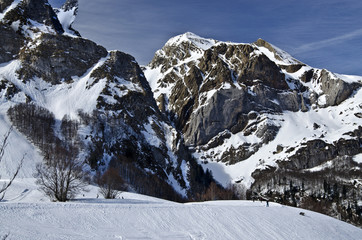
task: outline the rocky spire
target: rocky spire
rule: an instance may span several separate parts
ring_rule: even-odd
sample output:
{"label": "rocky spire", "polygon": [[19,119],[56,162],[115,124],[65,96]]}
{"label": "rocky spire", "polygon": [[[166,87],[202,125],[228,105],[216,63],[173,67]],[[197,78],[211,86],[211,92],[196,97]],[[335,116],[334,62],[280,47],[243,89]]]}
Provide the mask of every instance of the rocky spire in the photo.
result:
{"label": "rocky spire", "polygon": [[[25,25],[29,23],[29,19],[52,27],[58,34],[62,34],[64,32],[63,28],[58,19],[53,9],[47,0],[22,0],[18,5],[18,6],[7,13],[4,18],[5,21],[10,24],[20,20],[21,24]],[[2,0],[2,2],[7,2],[7,0]]]}
{"label": "rocky spire", "polygon": [[[67,0],[60,9],[57,9],[55,10],[58,15],[61,12],[63,12],[62,17],[58,18],[61,23],[65,31],[78,36],[79,37],[81,37],[80,33],[76,30],[74,29],[72,25],[78,12],[78,0]],[[64,16],[67,16],[65,19]]]}
{"label": "rocky spire", "polygon": [[0,12],[3,12],[6,8],[10,6],[13,1],[14,0],[0,0]]}
{"label": "rocky spire", "polygon": [[63,4],[62,9],[65,11],[69,11],[73,9],[74,8],[78,9],[78,0],[68,0]]}

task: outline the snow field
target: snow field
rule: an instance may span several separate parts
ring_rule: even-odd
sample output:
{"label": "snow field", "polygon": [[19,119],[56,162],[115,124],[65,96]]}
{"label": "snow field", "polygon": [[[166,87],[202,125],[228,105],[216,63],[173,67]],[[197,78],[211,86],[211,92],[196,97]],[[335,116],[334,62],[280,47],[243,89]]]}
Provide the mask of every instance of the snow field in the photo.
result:
{"label": "snow field", "polygon": [[[144,200],[130,199],[138,195],[127,194],[127,198],[114,201],[100,201],[57,203],[0,203],[0,210],[2,217],[0,221],[1,228],[0,235],[10,234],[8,239],[114,239],[350,239],[360,239],[362,230],[351,225],[323,215],[312,212],[271,203],[269,207],[265,207],[265,202],[231,201],[179,204],[164,201],[154,202]],[[299,215],[301,211],[305,212],[305,216]]]}
{"label": "snow field", "polygon": [[[107,200],[101,197],[97,198],[98,188],[90,185],[87,192],[82,193],[73,201],[64,203],[52,202],[39,191],[32,178],[16,179],[7,193],[4,202],[0,202],[0,238],[9,233],[8,240],[37,239],[57,240],[114,239],[192,239],[196,240],[223,239],[304,239],[359,239],[362,234],[362,230],[349,224],[321,214],[301,209],[283,206],[272,202],[267,208],[265,202],[255,201],[214,201],[198,203],[188,203],[182,204],[156,198],[128,192],[121,192],[119,199]],[[299,214],[304,211],[305,217]]]}

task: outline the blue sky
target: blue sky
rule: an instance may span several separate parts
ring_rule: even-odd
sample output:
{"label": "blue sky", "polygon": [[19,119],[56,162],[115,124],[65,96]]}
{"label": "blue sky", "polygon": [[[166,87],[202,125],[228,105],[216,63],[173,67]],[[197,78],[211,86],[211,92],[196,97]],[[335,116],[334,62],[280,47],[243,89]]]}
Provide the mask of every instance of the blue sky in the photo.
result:
{"label": "blue sky", "polygon": [[[255,0],[251,1],[239,0],[210,0],[206,1],[192,0],[177,1],[155,0],[80,0],[79,13],[74,26],[82,35],[104,46],[109,50],[116,49],[129,53],[134,56],[140,64],[147,64],[152,58],[156,50],[161,48],[168,39],[176,35],[189,31],[203,37],[226,41],[250,43],[262,38],[288,52],[301,61],[314,67],[323,68],[339,73],[362,75],[362,1],[358,0],[297,0]],[[61,2],[61,0],[52,0],[51,2]]]}

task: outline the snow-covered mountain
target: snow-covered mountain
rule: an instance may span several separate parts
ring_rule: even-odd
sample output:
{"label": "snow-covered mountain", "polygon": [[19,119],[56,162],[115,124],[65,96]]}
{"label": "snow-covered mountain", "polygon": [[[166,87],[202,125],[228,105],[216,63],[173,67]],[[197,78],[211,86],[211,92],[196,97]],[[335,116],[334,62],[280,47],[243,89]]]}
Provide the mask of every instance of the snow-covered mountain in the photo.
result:
{"label": "snow-covered mountain", "polygon": [[[71,27],[77,10],[77,1],[67,1],[62,8],[54,11],[46,0],[30,0],[26,1],[1,1],[0,30],[1,39],[0,54],[0,86],[1,116],[4,131],[12,125],[38,147],[43,155],[51,145],[59,140],[66,144],[73,141],[79,147],[80,153],[78,157],[87,163],[92,171],[103,171],[111,164],[122,169],[131,189],[144,193],[159,196],[165,195],[170,199],[179,200],[187,195],[191,188],[187,179],[189,165],[196,165],[195,161],[185,152],[181,137],[172,126],[170,121],[159,111],[148,83],[142,71],[133,57],[120,51],[108,51],[90,40],[84,39]],[[51,123],[47,131],[37,131],[38,122],[46,119]],[[61,126],[67,122],[77,134],[64,133]],[[14,153],[8,153],[11,160]],[[42,160],[34,158],[34,162]],[[4,162],[12,161],[7,158]],[[21,121],[28,119],[26,123]]]}
{"label": "snow-covered mountain", "polygon": [[78,10],[77,1],[69,0],[59,9],[53,9],[46,0],[0,0],[0,131],[1,137],[12,124],[17,129],[10,137],[10,143],[0,169],[2,179],[11,174],[21,156],[27,153],[23,168],[19,176],[30,179],[36,162],[40,162],[54,144],[72,145],[78,149],[77,158],[87,163],[91,177],[104,171],[110,166],[116,168],[128,184],[129,190],[182,202],[186,198],[198,200],[224,198],[214,192],[212,181],[218,182],[217,188],[233,186],[240,198],[262,197],[278,202],[320,211],[357,224],[361,224],[362,196],[362,152],[361,148],[362,114],[362,77],[336,74],[324,69],[316,69],[297,60],[284,51],[261,39],[251,44],[232,43],[203,38],[192,33],[186,33],[170,39],[147,66],[141,68],[133,57],[120,51],[108,51],[103,47],[81,36],[72,26]]}
{"label": "snow-covered mountain", "polygon": [[357,221],[361,221],[362,176],[361,167],[362,150],[361,145],[362,77],[334,74],[325,69],[316,69],[297,60],[284,51],[261,39],[250,44],[223,42],[203,38],[192,33],[186,33],[170,39],[161,50],[157,51],[153,59],[145,69],[145,74],[151,86],[160,109],[174,122],[177,129],[182,132],[187,146],[194,151],[193,155],[206,169],[211,169],[215,178],[226,187],[229,183],[241,185],[248,197],[261,194],[277,201],[304,207],[311,205],[310,198],[317,202],[327,198],[339,199],[338,210],[332,214],[339,215],[354,203]]}

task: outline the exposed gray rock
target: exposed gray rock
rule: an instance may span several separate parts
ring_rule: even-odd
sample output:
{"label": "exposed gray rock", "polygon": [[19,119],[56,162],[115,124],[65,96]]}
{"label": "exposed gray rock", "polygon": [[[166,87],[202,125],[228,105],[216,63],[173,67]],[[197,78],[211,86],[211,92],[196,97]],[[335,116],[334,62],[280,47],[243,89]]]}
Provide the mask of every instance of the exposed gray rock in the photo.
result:
{"label": "exposed gray rock", "polygon": [[59,34],[65,33],[64,32],[63,28],[58,19],[53,9],[50,5],[47,0],[22,0],[17,6],[17,7],[9,11],[4,17],[5,22],[9,24],[14,23],[12,22],[20,21],[20,25],[25,25],[30,24],[29,19],[50,26]]}
{"label": "exposed gray rock", "polygon": [[[2,95],[5,97],[6,100],[11,100],[15,95],[21,91],[22,90],[18,89],[16,85],[15,85],[11,82],[5,79],[1,79],[3,80],[0,80],[0,92],[4,92],[3,93]],[[0,97],[1,99],[1,94]]]}
{"label": "exposed gray rock", "polygon": [[23,45],[25,38],[20,35],[17,33],[10,27],[1,23],[0,24],[0,63],[2,63],[7,62],[16,58],[20,50],[20,49]]}
{"label": "exposed gray rock", "polygon": [[[163,119],[163,116],[158,109],[149,85],[143,74],[142,70],[132,56],[119,51],[111,52],[108,60],[104,64],[93,71],[91,75],[95,80],[93,84],[97,82],[98,80],[106,78],[107,80],[107,84],[102,94],[112,97],[116,101],[111,103],[107,102],[101,95],[98,101],[98,108],[100,109],[116,111],[123,109],[129,111],[134,116],[138,117],[134,119],[130,118],[129,124],[135,128],[133,129],[139,128],[138,126],[148,122],[148,117],[156,114],[158,119]],[[119,86],[118,88],[127,92],[127,94],[120,96],[112,92],[113,90],[109,83],[114,83]],[[124,85],[126,81],[134,84],[139,90],[128,91]]]}
{"label": "exposed gray rock", "polygon": [[317,82],[321,84],[321,89],[326,96],[326,101],[325,106],[334,106],[339,104],[345,100],[349,97],[350,97],[354,90],[355,90],[362,85],[360,84],[349,84],[340,79],[333,77],[331,77],[331,73],[326,70],[322,70],[322,71],[316,80]]}
{"label": "exposed gray rock", "polygon": [[74,8],[78,8],[78,0],[68,0],[63,4],[62,9],[65,11],[69,11],[73,9]]}
{"label": "exposed gray rock", "polygon": [[35,76],[39,77],[48,82],[55,84],[65,81],[71,81],[71,76],[81,76],[92,66],[100,60],[100,58],[107,56],[107,52],[106,49],[89,40],[78,38],[74,38],[62,35],[42,34],[40,38],[35,41],[41,42],[35,47],[28,47],[23,49],[20,53],[20,59],[22,63],[22,67],[19,71],[19,76],[26,81]]}
{"label": "exposed gray rock", "polygon": [[352,139],[346,140],[342,138],[332,144],[328,144],[322,140],[317,139],[306,142],[294,155],[290,157],[290,161],[283,161],[278,164],[283,168],[297,170],[316,167],[326,162],[327,161],[332,160],[338,157],[349,156],[353,156],[357,154],[362,153],[362,148],[360,148],[360,140],[356,139]]}
{"label": "exposed gray rock", "polygon": [[3,12],[7,7],[11,5],[11,3],[15,0],[0,0],[0,12]]}
{"label": "exposed gray rock", "polygon": [[221,161],[224,162],[229,165],[235,164],[239,162],[247,159],[256,152],[257,152],[260,146],[259,144],[253,144],[253,145],[249,143],[243,143],[243,144],[237,147],[237,149],[236,149],[233,147],[232,147],[227,151],[223,152],[222,156],[221,157]]}
{"label": "exposed gray rock", "polygon": [[254,81],[257,80],[261,83],[273,88],[278,89],[285,90],[289,89],[289,88],[285,80],[285,75],[281,72],[279,67],[275,63],[271,61],[264,55],[259,55],[259,56],[252,58],[242,66],[241,72],[239,73],[238,82],[243,83],[250,86],[254,85]]}

